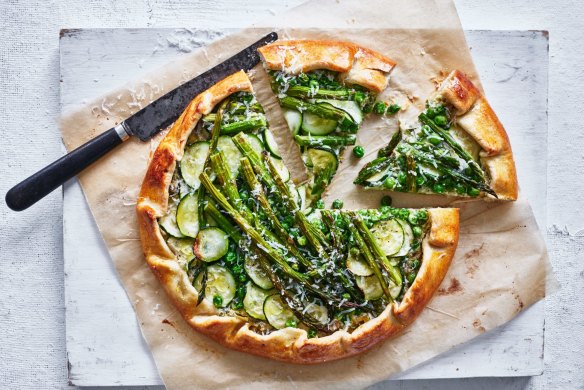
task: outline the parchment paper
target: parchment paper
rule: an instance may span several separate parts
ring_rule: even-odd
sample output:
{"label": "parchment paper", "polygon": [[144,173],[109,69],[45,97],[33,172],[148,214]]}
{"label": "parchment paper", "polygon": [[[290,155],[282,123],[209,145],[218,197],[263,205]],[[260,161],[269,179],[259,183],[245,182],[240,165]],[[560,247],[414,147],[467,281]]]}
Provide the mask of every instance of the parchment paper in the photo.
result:
{"label": "parchment paper", "polygon": [[[230,387],[281,388],[350,388],[366,386],[409,368],[508,321],[525,308],[544,297],[549,266],[545,245],[529,206],[523,199],[510,203],[458,202],[455,207],[461,207],[461,238],[454,261],[440,289],[415,323],[399,336],[358,357],[316,366],[295,366],[229,350],[190,329],[167,299],[164,292],[144,261],[138,236],[135,212],[136,197],[151,154],[164,133],[148,143],[130,140],[79,176],[86,197],[121,280],[136,311],[144,337],[149,345],[162,378],[169,389]],[[454,6],[450,1],[405,0],[356,2],[325,0],[306,3],[282,16],[266,22],[265,26],[277,26],[281,38],[325,38],[350,40],[386,54],[398,62],[390,83],[388,95],[412,107],[402,118],[413,115],[434,88],[436,76],[456,68],[465,72],[480,86]],[[113,126],[154,99],[253,42],[269,29],[248,29],[211,44],[203,51],[194,53],[71,112],[64,113],[61,125],[65,146],[70,150]],[[385,145],[397,127],[397,119],[374,120],[370,117],[359,133],[359,142],[368,153],[360,162],[346,157],[328,193],[330,198],[344,198],[346,207],[375,207],[383,193],[358,189],[351,183],[357,171],[380,147]],[[259,65],[252,72],[254,86],[278,140],[283,143],[284,158],[297,179],[305,174],[268,84],[267,77]],[[397,206],[447,204],[452,199],[429,196],[397,196],[393,197]]]}

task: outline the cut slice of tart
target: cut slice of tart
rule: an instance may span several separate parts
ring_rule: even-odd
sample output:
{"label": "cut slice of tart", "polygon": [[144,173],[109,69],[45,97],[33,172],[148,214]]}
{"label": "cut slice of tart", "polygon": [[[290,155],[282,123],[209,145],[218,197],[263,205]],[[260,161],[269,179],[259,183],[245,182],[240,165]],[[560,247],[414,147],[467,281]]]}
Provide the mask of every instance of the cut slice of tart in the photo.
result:
{"label": "cut slice of tart", "polygon": [[348,42],[299,40],[292,41],[279,41],[258,49],[271,79],[272,89],[277,96],[284,111],[284,116],[296,143],[300,147],[304,162],[309,174],[309,180],[306,188],[308,205],[312,205],[322,194],[330,183],[337,170],[346,146],[355,144],[357,132],[363,121],[365,114],[374,110],[378,114],[390,113],[395,114],[400,108],[394,105],[390,110],[384,102],[376,102],[376,95],[387,87],[389,73],[396,64],[390,59],[373,51]]}
{"label": "cut slice of tart", "polygon": [[412,322],[428,303],[447,271],[458,242],[459,221],[457,209],[401,209],[386,207],[368,210],[317,210],[307,216],[301,210],[302,198],[273,147],[267,124],[246,75],[240,72],[225,79],[194,99],[156,149],[143,182],[137,205],[142,244],[147,262],[186,321],[195,329],[233,349],[293,363],[313,364],[348,357],[365,351],[402,330]]}
{"label": "cut slice of tart", "polygon": [[368,163],[359,173],[355,183],[370,188],[406,192],[432,193],[466,197],[487,197],[505,200],[516,200],[518,189],[515,165],[508,137],[505,130],[485,98],[475,86],[460,71],[453,71],[443,82],[434,95],[427,101],[426,108],[418,117],[419,122],[410,127],[402,127],[392,138],[389,144],[380,150],[376,159]]}

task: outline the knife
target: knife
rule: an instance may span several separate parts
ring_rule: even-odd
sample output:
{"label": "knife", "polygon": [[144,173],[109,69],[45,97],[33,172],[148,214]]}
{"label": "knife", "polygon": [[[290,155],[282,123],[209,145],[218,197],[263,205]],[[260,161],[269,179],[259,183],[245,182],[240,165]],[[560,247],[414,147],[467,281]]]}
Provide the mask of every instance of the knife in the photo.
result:
{"label": "knife", "polygon": [[129,118],[57,160],[21,182],[8,191],[5,198],[6,203],[12,210],[21,211],[26,209],[47,195],[132,136],[138,137],[142,141],[146,141],[175,121],[194,97],[226,77],[240,70],[248,71],[256,65],[260,60],[257,50],[260,47],[275,41],[278,37],[276,33],[272,32],[228,59],[169,92],[139,111]]}

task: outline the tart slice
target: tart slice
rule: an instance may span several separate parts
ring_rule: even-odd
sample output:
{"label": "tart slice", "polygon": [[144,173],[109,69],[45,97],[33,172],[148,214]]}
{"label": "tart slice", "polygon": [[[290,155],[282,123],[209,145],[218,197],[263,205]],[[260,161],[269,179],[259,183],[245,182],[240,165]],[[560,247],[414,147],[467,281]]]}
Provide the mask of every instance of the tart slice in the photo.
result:
{"label": "tart slice", "polygon": [[299,40],[292,41],[279,41],[258,49],[271,78],[272,88],[277,95],[286,120],[296,143],[301,149],[303,159],[309,174],[309,180],[306,193],[309,205],[319,199],[337,171],[340,159],[346,146],[355,144],[357,132],[364,119],[365,114],[374,110],[379,114],[389,113],[394,114],[399,110],[399,106],[393,105],[388,108],[384,102],[375,102],[377,94],[387,87],[389,73],[396,64],[390,59],[373,51],[348,42]]}
{"label": "tart slice", "polygon": [[418,117],[419,122],[412,126],[401,128],[392,138],[389,144],[380,150],[376,159],[368,163],[359,173],[354,183],[370,188],[406,192],[431,193],[467,197],[487,197],[505,200],[516,200],[518,189],[515,165],[508,137],[505,130],[485,98],[475,86],[460,71],[453,71],[443,82],[434,95],[427,101],[426,108]]}
{"label": "tart slice", "polygon": [[254,98],[251,84],[245,73],[239,72],[220,82],[194,99],[156,149],[143,182],[137,205],[141,239],[146,260],[180,313],[194,329],[233,349],[292,363],[312,364],[348,357],[365,351],[402,330],[412,322],[427,304],[443,279],[457,247],[459,226],[458,209],[401,209],[386,207],[369,210],[317,210],[308,216],[302,212],[302,198],[270,143],[271,136],[261,107]]}

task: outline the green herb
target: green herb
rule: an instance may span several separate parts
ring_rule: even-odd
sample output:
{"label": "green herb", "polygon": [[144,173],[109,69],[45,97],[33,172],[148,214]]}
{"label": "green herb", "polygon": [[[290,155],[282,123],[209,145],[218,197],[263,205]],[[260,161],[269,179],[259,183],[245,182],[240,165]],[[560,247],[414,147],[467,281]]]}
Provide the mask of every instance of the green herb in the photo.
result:
{"label": "green herb", "polygon": [[400,111],[401,109],[400,105],[396,104],[391,104],[388,109],[387,112],[388,113],[392,115],[393,115]]}
{"label": "green herb", "polygon": [[387,104],[381,101],[379,101],[375,103],[373,109],[374,112],[379,115],[383,115],[385,112],[387,108]]}
{"label": "green herb", "polygon": [[223,298],[219,295],[215,295],[213,298],[213,302],[214,306],[218,308],[223,306]]}
{"label": "green herb", "polygon": [[292,319],[288,319],[285,323],[285,326],[288,327],[297,328],[298,325],[296,321]]}

